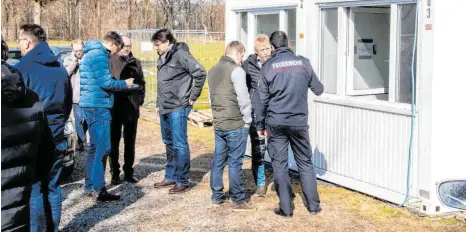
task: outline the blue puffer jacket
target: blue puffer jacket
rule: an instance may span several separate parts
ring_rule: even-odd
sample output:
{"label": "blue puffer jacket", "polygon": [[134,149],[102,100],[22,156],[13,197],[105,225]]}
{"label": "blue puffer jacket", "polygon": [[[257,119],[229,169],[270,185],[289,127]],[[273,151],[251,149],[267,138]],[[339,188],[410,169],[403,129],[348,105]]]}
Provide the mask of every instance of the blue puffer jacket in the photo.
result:
{"label": "blue puffer jacket", "polygon": [[109,52],[100,41],[94,40],[90,40],[85,43],[83,50],[84,52],[79,68],[80,74],[80,100],[79,104],[81,107],[96,108],[112,108],[114,101],[113,94],[109,91],[118,91],[126,89],[126,82],[122,80],[117,80],[113,79],[110,73],[109,62]]}
{"label": "blue puffer jacket", "polygon": [[49,126],[54,136],[56,142],[58,143],[64,140],[64,130],[66,121],[68,120],[72,105],[72,95],[71,86],[66,69],[58,62],[56,57],[51,51],[49,45],[45,42],[40,42],[36,46],[25,55],[15,66],[22,74],[26,86],[28,87],[39,96],[40,101],[43,105],[47,116]]}

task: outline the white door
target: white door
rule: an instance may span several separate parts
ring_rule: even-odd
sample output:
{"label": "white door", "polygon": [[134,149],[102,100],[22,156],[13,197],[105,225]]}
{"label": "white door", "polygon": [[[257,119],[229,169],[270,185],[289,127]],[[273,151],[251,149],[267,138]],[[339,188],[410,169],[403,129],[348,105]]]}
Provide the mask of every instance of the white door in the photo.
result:
{"label": "white door", "polygon": [[351,95],[358,95],[381,94],[388,93],[389,79],[390,32],[390,8],[370,8],[356,7],[351,9],[350,36],[350,52],[352,52],[350,60],[348,73],[352,76],[347,84],[347,92]]}

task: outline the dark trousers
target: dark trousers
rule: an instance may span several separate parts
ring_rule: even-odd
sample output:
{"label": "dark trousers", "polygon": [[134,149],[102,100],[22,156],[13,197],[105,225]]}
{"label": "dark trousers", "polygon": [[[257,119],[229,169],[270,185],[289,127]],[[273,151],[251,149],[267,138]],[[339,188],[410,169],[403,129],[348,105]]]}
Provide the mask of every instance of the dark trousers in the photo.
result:
{"label": "dark trousers", "polygon": [[130,117],[123,119],[116,117],[114,117],[111,123],[111,150],[109,162],[110,166],[110,171],[113,177],[119,177],[120,173],[119,154],[119,148],[121,136],[121,131],[123,126],[124,152],[124,161],[123,170],[126,177],[131,177],[134,171],[133,167],[135,159],[135,145],[136,141],[137,125],[138,121],[137,117],[132,118]]}
{"label": "dark trousers", "polygon": [[253,120],[250,127],[249,132],[250,139],[251,145],[252,167],[252,171],[256,186],[266,186],[265,173],[264,158],[266,150],[265,139],[265,135],[264,137],[260,137],[257,132],[257,129],[255,125],[256,119],[256,115],[254,109],[251,114]]}
{"label": "dark trousers", "polygon": [[85,122],[83,112],[81,107],[77,103],[73,103],[72,107],[73,107],[75,125],[76,131],[78,138],[78,148],[82,149],[84,145],[85,147],[86,141],[86,132],[88,129],[87,123]]}
{"label": "dark trousers", "polygon": [[317,189],[317,182],[312,159],[312,152],[309,137],[308,127],[297,127],[283,126],[267,125],[266,129],[268,133],[268,150],[272,163],[274,175],[274,184],[280,200],[280,207],[283,212],[287,214],[291,214],[292,192],[291,183],[289,175],[288,148],[288,144],[290,144],[297,165],[302,189],[305,199],[305,203],[309,211],[317,211],[320,207],[320,201]]}

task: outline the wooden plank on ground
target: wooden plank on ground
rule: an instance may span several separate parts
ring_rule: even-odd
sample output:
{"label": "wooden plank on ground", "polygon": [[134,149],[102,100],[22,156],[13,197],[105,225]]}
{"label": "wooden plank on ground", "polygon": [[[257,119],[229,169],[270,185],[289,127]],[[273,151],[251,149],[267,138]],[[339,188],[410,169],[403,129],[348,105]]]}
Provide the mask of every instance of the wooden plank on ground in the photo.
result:
{"label": "wooden plank on ground", "polygon": [[213,120],[213,115],[211,111],[212,110],[202,110],[197,112],[201,113],[200,114],[204,115]]}
{"label": "wooden plank on ground", "polygon": [[195,111],[191,111],[191,112],[188,117],[188,122],[193,125],[196,126],[203,128],[205,126],[212,125],[212,121],[210,118]]}

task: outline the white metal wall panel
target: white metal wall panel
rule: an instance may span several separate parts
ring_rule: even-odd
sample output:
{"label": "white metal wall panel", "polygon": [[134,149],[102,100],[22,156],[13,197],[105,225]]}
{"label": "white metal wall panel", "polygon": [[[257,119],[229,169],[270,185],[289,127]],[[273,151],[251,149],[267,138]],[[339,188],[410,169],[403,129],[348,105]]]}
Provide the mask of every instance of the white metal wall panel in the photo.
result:
{"label": "white metal wall panel", "polygon": [[[407,165],[408,159],[410,128],[410,116],[342,105],[319,102],[315,102],[314,112],[315,122],[315,128],[313,141],[314,149],[314,160],[318,175],[324,180],[326,172],[329,172],[364,182],[379,187],[404,194],[406,190]],[[336,183],[343,185],[345,183]]]}

